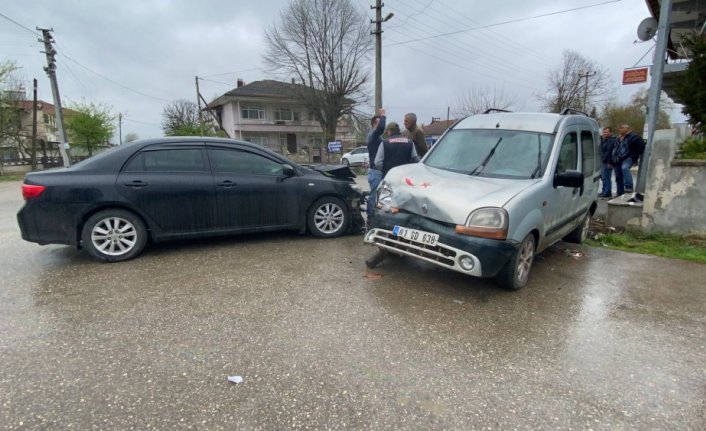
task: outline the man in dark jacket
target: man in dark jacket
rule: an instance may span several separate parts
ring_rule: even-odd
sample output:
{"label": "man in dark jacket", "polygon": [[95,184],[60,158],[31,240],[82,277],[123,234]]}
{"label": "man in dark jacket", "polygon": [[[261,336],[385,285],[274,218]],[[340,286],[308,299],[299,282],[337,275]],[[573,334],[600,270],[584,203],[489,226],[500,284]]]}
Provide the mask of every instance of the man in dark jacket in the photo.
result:
{"label": "man in dark jacket", "polygon": [[617,192],[620,195],[626,192],[633,193],[633,180],[630,168],[637,163],[639,158],[644,150],[645,146],[644,140],[632,132],[629,125],[625,124],[621,124],[618,128],[619,136],[613,152],[612,160],[615,167]]}
{"label": "man in dark jacket", "polygon": [[603,127],[601,134],[601,154],[602,168],[601,172],[602,178],[602,191],[599,195],[600,198],[608,198],[612,197],[612,185],[611,178],[613,173],[612,154],[617,141],[613,136],[611,127]]}
{"label": "man in dark jacket", "polygon": [[407,130],[408,134],[408,138],[412,140],[414,143],[417,154],[421,157],[428,151],[428,148],[424,132],[417,126],[417,118],[416,114],[412,113],[407,113],[404,118],[404,125]]}
{"label": "man in dark jacket", "polygon": [[369,220],[373,217],[373,210],[376,203],[375,191],[382,179],[382,173],[380,168],[376,166],[374,162],[381,142],[381,137],[384,132],[386,124],[386,117],[384,108],[380,108],[377,115],[371,119],[371,129],[368,134],[366,140],[366,144],[368,151],[368,161],[369,165],[368,174],[368,181],[370,189],[370,193],[368,197],[366,212]]}
{"label": "man in dark jacket", "polygon": [[418,155],[413,141],[410,139],[401,135],[399,125],[394,122],[389,122],[386,128],[388,138],[382,141],[375,158],[375,166],[381,170],[383,179],[392,168],[402,165],[419,161],[420,157]]}

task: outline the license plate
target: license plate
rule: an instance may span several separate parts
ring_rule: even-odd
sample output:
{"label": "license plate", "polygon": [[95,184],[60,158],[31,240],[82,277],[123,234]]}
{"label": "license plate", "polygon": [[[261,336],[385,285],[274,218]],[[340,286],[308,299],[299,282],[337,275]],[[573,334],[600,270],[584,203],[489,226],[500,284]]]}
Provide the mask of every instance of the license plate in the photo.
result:
{"label": "license plate", "polygon": [[439,235],[418,230],[414,229],[407,228],[400,226],[394,226],[393,230],[393,234],[399,237],[415,242],[427,245],[435,246],[438,241]]}

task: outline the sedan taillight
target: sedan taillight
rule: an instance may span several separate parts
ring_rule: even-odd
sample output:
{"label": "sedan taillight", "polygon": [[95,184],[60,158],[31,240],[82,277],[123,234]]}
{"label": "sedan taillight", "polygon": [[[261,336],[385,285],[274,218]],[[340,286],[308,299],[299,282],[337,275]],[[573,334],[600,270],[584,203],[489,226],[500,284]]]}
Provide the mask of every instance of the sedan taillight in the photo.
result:
{"label": "sedan taillight", "polygon": [[35,198],[42,194],[46,187],[41,185],[22,184],[22,194],[24,199],[26,200],[30,199]]}

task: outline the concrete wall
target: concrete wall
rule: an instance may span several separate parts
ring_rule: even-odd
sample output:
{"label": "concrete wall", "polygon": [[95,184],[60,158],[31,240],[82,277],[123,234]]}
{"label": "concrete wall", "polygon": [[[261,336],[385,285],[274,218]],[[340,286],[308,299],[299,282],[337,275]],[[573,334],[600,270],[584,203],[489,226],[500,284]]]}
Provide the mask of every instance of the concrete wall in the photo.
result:
{"label": "concrete wall", "polygon": [[667,130],[656,130],[653,142],[647,176],[642,219],[642,226],[646,229],[678,234],[693,234],[706,235],[706,160],[684,160],[674,159],[676,146],[687,136],[685,127]]}

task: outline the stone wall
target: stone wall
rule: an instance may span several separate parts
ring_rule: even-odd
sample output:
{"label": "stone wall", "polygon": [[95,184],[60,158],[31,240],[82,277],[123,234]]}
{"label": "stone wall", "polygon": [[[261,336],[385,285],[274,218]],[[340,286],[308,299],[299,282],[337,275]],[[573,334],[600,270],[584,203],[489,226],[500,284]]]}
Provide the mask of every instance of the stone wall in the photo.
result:
{"label": "stone wall", "polygon": [[677,234],[691,234],[706,235],[706,160],[682,160],[674,158],[677,146],[687,136],[685,127],[666,130],[656,130],[653,142],[647,176],[641,224],[645,229]]}

